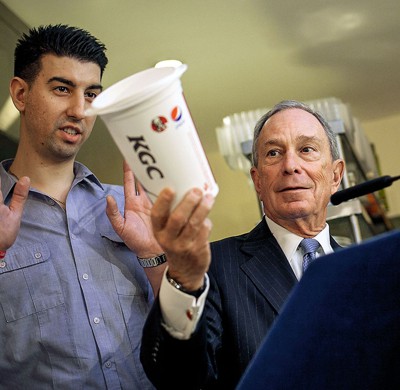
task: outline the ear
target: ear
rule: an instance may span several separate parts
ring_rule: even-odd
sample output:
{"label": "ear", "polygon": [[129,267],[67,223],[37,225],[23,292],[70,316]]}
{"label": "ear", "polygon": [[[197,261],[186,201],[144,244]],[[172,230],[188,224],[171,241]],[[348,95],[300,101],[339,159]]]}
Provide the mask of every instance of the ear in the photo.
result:
{"label": "ear", "polygon": [[258,170],[257,168],[253,166],[250,170],[250,172],[254,185],[256,191],[258,195],[258,198],[261,199],[260,196],[260,180]]}
{"label": "ear", "polygon": [[344,174],[345,164],[344,160],[340,159],[338,159],[333,162],[333,180],[332,185],[331,194],[335,193],[338,189],[342,180]]}
{"label": "ear", "polygon": [[29,88],[29,87],[26,81],[18,77],[13,77],[10,82],[10,88],[9,86],[10,95],[15,106],[19,112],[23,112],[25,109],[26,96],[28,92]]}

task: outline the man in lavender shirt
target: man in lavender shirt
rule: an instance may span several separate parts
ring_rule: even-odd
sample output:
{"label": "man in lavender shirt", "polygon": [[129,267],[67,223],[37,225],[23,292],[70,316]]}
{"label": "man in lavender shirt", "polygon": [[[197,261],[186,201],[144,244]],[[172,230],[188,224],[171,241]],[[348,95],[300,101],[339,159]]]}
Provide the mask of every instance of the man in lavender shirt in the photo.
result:
{"label": "man in lavender shirt", "polygon": [[19,39],[15,52],[15,71],[10,83],[10,95],[20,114],[20,139],[15,159],[3,161],[0,168],[0,389],[88,389],[152,389],[139,360],[139,353],[142,328],[165,266],[165,258],[152,233],[150,218],[151,203],[128,167],[124,166],[124,187],[102,184],[88,168],[75,161],[76,155],[92,131],[96,117],[85,115],[85,110],[102,89],[101,78],[107,62],[104,45],[86,31],[65,25],[51,25],[32,29]]}

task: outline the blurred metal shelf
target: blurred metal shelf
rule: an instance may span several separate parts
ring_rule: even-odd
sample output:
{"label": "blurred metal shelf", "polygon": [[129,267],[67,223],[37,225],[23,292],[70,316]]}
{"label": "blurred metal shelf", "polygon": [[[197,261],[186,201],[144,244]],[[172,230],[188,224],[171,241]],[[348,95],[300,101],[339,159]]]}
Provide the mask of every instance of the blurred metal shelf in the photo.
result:
{"label": "blurred metal shelf", "polygon": [[[349,201],[343,203],[337,206],[329,205],[327,218],[330,226],[331,234],[344,240],[347,238],[349,243],[358,243],[377,234],[393,229],[394,227],[391,221],[387,218],[384,191],[378,193],[374,193]],[[359,124],[349,132],[343,122],[338,119],[330,123],[337,135],[337,138],[340,156],[345,160],[346,168],[340,189],[345,189],[357,184],[363,183],[367,180],[375,178],[379,176],[376,160],[372,146],[368,142]],[[357,138],[362,141],[356,142]]]}

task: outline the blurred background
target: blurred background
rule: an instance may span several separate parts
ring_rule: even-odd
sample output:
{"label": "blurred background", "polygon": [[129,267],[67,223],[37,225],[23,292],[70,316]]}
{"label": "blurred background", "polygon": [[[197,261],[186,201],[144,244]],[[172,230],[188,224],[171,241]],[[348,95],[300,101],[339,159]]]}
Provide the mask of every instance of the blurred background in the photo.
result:
{"label": "blurred background", "polygon": [[[106,88],[123,78],[153,66],[161,60],[176,59],[188,65],[188,70],[182,77],[182,84],[187,102],[220,190],[211,217],[214,226],[211,240],[248,231],[260,220],[260,207],[247,173],[249,166],[244,147],[256,117],[281,100],[292,99],[314,103],[336,127],[349,168],[344,187],[381,175],[399,176],[400,108],[400,2],[396,0],[307,0],[303,1],[253,0],[185,1],[169,0],[71,0],[67,2],[58,0],[0,0],[0,158],[12,157],[18,140],[18,123],[16,112],[8,98],[8,84],[13,72],[13,50],[19,35],[30,27],[46,24],[66,23],[87,29],[106,44],[109,61],[102,83]],[[352,223],[353,234],[347,234],[347,226],[339,234],[356,241],[365,237],[395,227],[400,215],[400,197],[399,184],[395,184],[372,197],[365,197],[350,210],[334,209],[335,218],[345,215]],[[92,169],[103,182],[122,184],[122,158],[100,117],[90,139],[82,149],[78,159]],[[368,228],[356,225],[360,219]]]}

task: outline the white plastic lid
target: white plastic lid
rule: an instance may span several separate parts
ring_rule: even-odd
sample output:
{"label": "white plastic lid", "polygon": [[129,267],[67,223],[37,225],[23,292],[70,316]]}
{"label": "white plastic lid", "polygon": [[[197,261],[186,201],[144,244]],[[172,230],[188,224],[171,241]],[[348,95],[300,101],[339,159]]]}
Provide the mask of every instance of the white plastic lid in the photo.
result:
{"label": "white plastic lid", "polygon": [[168,86],[181,76],[187,69],[187,65],[183,64],[176,68],[172,67],[150,68],[130,76],[117,82],[105,90],[94,100],[89,108],[85,112],[86,115],[96,115],[119,111],[138,104],[150,98]]}

